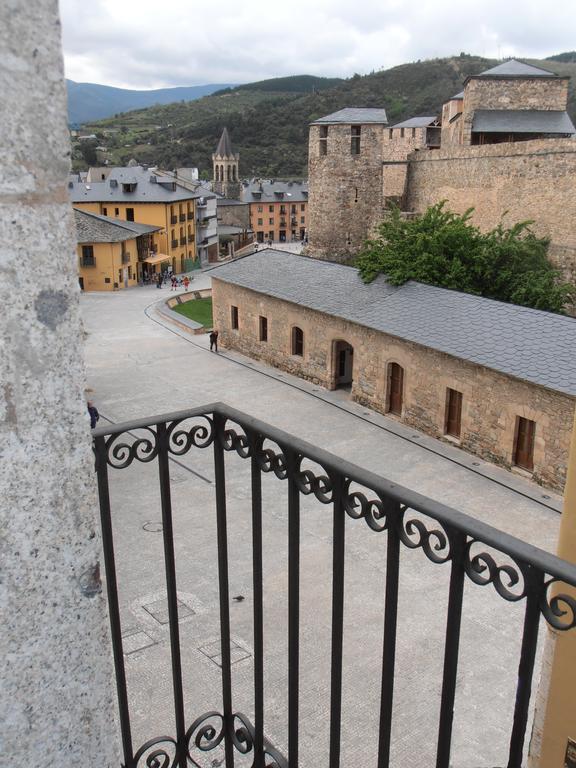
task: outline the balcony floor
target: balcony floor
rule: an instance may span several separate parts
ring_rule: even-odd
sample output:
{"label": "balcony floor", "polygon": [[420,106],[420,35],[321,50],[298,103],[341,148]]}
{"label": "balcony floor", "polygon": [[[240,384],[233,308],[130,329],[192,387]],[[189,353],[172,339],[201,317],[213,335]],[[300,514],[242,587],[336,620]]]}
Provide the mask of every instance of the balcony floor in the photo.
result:
{"label": "balcony floor", "polygon": [[[528,497],[541,497],[542,490],[495,467],[486,469],[499,483],[471,470],[474,459],[454,450],[471,469],[425,449],[435,442],[423,436],[403,439],[417,433],[357,406],[314,387],[236,355],[209,353],[207,337],[186,338],[152,321],[143,311],[151,303],[170,294],[152,287],[108,294],[84,294],[81,299],[86,328],[89,383],[102,415],[116,421],[222,400],[346,458],[553,552],[560,516]],[[135,743],[164,732],[173,733],[168,628],[163,621],[162,591],[164,582],[156,465],[151,463],[111,474],[118,568],[130,693],[152,706],[134,722]],[[220,706],[218,654],[218,606],[212,458],[209,451],[193,451],[171,464],[187,718]],[[489,588],[466,583],[452,765],[482,768],[504,764],[514,696],[523,606],[504,602]],[[433,764],[449,567],[433,565],[418,551],[402,550],[396,704],[392,765],[404,768]],[[347,520],[342,765],[375,765],[379,693],[385,553],[383,538],[359,522]],[[330,619],[331,511],[302,499],[301,765],[325,765],[328,740]],[[277,478],[264,478],[264,540],[266,735],[280,749],[286,750],[286,495]],[[234,706],[250,716],[252,709],[252,627],[249,471],[247,463],[232,455],[227,458],[231,595],[245,598],[231,603]],[[203,288],[209,274],[196,274],[194,289]]]}

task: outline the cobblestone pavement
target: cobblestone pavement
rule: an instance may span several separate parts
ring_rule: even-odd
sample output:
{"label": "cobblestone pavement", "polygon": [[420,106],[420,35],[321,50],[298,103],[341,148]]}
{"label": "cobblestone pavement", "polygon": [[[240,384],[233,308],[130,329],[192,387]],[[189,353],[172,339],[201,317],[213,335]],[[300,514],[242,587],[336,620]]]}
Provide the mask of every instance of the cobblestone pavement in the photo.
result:
{"label": "cobblestone pavement", "polygon": [[[441,445],[425,436],[342,400],[342,393],[329,393],[232,353],[210,354],[206,336],[184,337],[175,329],[166,329],[151,305],[171,292],[150,287],[109,294],[84,294],[81,302],[87,337],[88,380],[103,416],[116,422],[221,400],[374,471],[553,552],[559,524],[558,496],[544,500],[542,490],[501,470],[482,465],[480,475],[468,455]],[[174,732],[168,630],[165,618],[162,536],[155,464],[140,465],[111,473],[115,532],[129,691],[133,705],[135,745],[157,734]],[[217,571],[211,451],[192,452],[172,467],[173,499],[187,722],[206,710],[221,708]],[[454,768],[504,766],[513,708],[523,604],[503,602],[491,588],[466,583],[452,760]],[[402,548],[392,765],[399,768],[434,764],[439,704],[449,567],[431,564],[419,550]],[[347,520],[342,753],[342,765],[376,765],[385,573],[385,538],[361,522]],[[327,765],[329,694],[331,579],[331,510],[305,498],[302,503],[301,564],[301,766]],[[265,730],[270,741],[287,751],[287,514],[284,484],[267,476],[264,480]],[[231,601],[234,707],[250,716],[254,712],[249,464],[236,457],[227,457],[231,595],[245,599]],[[195,275],[194,290],[209,285],[209,273]],[[217,765],[222,755],[204,755],[204,765]]]}

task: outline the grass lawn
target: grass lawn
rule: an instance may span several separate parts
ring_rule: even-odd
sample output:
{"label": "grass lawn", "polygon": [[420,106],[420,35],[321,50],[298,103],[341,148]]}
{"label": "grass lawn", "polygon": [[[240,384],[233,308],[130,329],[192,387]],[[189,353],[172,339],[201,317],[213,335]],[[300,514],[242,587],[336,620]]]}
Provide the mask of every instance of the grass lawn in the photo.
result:
{"label": "grass lawn", "polygon": [[171,309],[198,323],[205,327],[212,327],[213,322],[212,317],[212,298],[203,298],[201,299],[192,300],[175,306]]}

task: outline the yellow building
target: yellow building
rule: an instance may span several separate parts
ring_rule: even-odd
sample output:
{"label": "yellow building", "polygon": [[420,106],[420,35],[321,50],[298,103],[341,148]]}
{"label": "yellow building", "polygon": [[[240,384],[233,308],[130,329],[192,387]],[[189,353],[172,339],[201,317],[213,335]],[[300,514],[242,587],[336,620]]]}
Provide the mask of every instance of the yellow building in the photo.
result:
{"label": "yellow building", "polygon": [[175,180],[155,171],[139,166],[112,168],[94,168],[81,176],[72,176],[69,181],[69,195],[74,208],[122,221],[144,224],[160,229],[154,239],[158,254],[164,255],[175,273],[190,270],[197,259],[196,236],[196,202],[202,195],[180,186]]}
{"label": "yellow building", "polygon": [[80,287],[86,291],[98,291],[115,290],[133,286],[152,276],[162,266],[162,262],[168,263],[168,257],[157,251],[157,240],[160,227],[131,222],[115,220],[105,216],[74,209],[76,229]]}

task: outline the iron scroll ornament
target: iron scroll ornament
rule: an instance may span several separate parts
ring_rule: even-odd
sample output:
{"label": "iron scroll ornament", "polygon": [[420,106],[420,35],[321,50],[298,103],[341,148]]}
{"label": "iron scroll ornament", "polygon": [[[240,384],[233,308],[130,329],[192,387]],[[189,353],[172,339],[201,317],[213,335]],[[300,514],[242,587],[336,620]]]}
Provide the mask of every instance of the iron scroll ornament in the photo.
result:
{"label": "iron scroll ornament", "polygon": [[204,420],[199,423],[186,424],[191,419],[182,419],[171,422],[167,427],[168,447],[168,451],[174,455],[181,456],[187,453],[191,447],[206,448],[210,446],[214,439],[214,423],[212,418],[206,415],[195,417]]}
{"label": "iron scroll ornament", "polygon": [[123,469],[131,465],[135,460],[145,463],[149,462],[156,458],[159,449],[158,442],[158,433],[150,426],[141,428],[148,434],[144,437],[137,437],[132,444],[125,442],[117,442],[121,437],[125,437],[128,432],[114,434],[107,439],[105,443],[106,449],[106,460],[109,465],[116,469]]}

